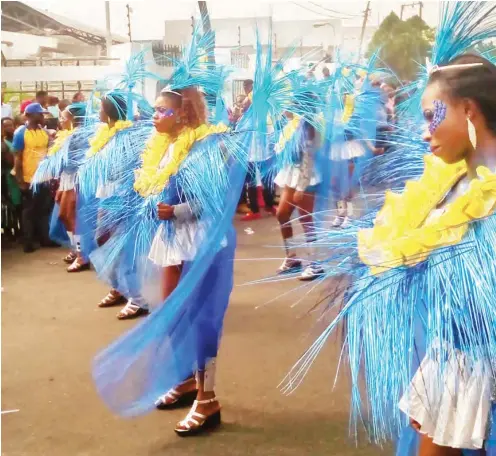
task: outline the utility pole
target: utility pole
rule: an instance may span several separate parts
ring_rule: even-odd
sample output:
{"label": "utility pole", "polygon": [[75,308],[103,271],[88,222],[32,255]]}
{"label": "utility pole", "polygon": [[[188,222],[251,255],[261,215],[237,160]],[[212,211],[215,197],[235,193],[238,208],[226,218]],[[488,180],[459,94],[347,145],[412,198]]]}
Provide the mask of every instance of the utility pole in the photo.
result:
{"label": "utility pole", "polygon": [[[210,19],[206,1],[198,1],[198,4],[202,21],[203,31],[204,34],[209,34],[212,32]],[[212,42],[210,49],[207,49],[209,62],[215,63],[215,42]]]}
{"label": "utility pole", "polygon": [[106,24],[106,53],[107,57],[110,57],[111,53],[112,39],[111,33],[110,14],[110,5],[109,0],[105,1]]}
{"label": "utility pole", "polygon": [[131,16],[132,10],[129,4],[126,4],[127,13],[128,31],[129,41],[132,42],[131,25]]}
{"label": "utility pole", "polygon": [[368,1],[367,4],[366,9],[364,12],[364,17],[361,32],[359,46],[358,53],[360,59],[361,55],[365,31],[368,19],[370,12],[370,1]]}

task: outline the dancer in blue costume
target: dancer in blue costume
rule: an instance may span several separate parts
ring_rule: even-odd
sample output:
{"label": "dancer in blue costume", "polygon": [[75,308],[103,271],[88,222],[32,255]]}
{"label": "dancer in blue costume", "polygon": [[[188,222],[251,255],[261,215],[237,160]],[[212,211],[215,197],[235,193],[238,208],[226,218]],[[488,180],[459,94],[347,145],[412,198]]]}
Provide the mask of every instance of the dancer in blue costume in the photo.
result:
{"label": "dancer in blue costume", "polygon": [[[277,215],[281,230],[285,251],[285,258],[277,273],[286,274],[297,271],[302,267],[302,258],[297,258],[295,250],[291,244],[293,239],[293,230],[291,220],[292,213],[297,209],[300,215],[299,220],[305,233],[307,246],[311,246],[315,238],[315,230],[313,222],[313,216],[316,193],[322,178],[319,169],[320,162],[318,156],[322,143],[323,129],[323,118],[320,112],[324,107],[324,91],[314,81],[301,81],[301,76],[293,75],[293,86],[298,85],[300,89],[294,103],[293,112],[286,112],[287,123],[281,132],[275,147],[277,161],[280,169],[275,178],[275,182],[282,190]],[[324,272],[318,265],[310,262],[300,275],[300,280],[313,280]]]}
{"label": "dancer in blue costume", "polygon": [[[139,160],[139,156],[136,152],[144,143],[150,132],[150,128],[140,123],[134,124],[128,119],[132,114],[133,99],[128,91],[116,89],[105,94],[101,101],[100,119],[101,123],[96,132],[89,142],[90,146],[86,151],[86,159],[77,176],[80,199],[78,215],[84,235],[82,244],[83,252],[93,263],[92,254],[97,246],[105,244],[112,235],[116,220],[107,221],[108,210],[105,206],[110,204],[119,191],[118,181],[123,180],[132,180],[133,170]],[[132,273],[121,276],[113,275],[107,276],[112,288],[99,305],[102,309],[126,302],[126,298],[139,302],[142,316],[147,313],[147,307],[138,290],[138,286],[135,282],[136,277]]]}
{"label": "dancer in blue costume", "polygon": [[[381,116],[385,111],[380,108],[380,91],[377,82],[372,79],[379,77],[371,73],[376,59],[372,58],[369,63],[368,68],[356,68],[352,73],[356,79],[350,88],[349,81],[345,81],[343,76],[337,77],[334,86],[336,93],[331,94],[331,103],[330,107],[336,117],[330,121],[334,123],[332,129],[333,133],[330,139],[331,180],[337,201],[337,215],[331,223],[333,227],[347,228],[351,220],[356,214],[353,201],[359,187],[364,165],[367,159],[380,152],[376,145],[376,132]],[[342,97],[342,101],[335,99],[337,95]],[[342,109],[334,105],[342,104]],[[337,84],[341,85],[338,90]]]}
{"label": "dancer in blue costume", "polygon": [[[198,87],[212,87],[216,68],[198,49],[208,49],[212,47],[198,44],[214,38],[206,34],[198,41],[196,34],[169,83],[155,103],[154,131],[148,141],[131,187],[122,182],[121,189],[128,191],[120,203],[111,208],[122,223],[105,246],[99,250],[103,260],[98,269],[112,268],[114,260],[125,261],[141,271],[159,268],[162,276],[162,297],[166,298],[145,321],[97,356],[94,366],[94,377],[99,393],[112,410],[127,416],[148,412],[157,405],[165,409],[195,400],[186,418],[177,424],[175,430],[181,436],[193,435],[220,424],[220,405],[214,392],[216,359],[224,317],[233,283],[233,263],[236,240],[232,220],[246,172],[247,142],[244,133],[230,132],[224,125],[208,125],[205,100]],[[165,391],[169,392],[156,405],[156,398]],[[129,250],[133,255],[122,255]]]}
{"label": "dancer in blue costume", "polygon": [[[370,219],[361,220],[341,233],[333,230],[320,238],[321,245],[328,248],[329,277],[348,272],[352,283],[332,300],[331,307],[343,306],[338,315],[288,375],[288,388],[292,389],[299,384],[328,337],[342,322],[345,326],[344,349],[349,360],[352,383],[352,421],[365,420],[373,440],[380,441],[395,437],[403,430],[397,455],[430,455],[495,454],[496,316],[496,100],[493,89],[496,85],[496,66],[482,57],[463,53],[465,48],[494,35],[495,6],[475,2],[444,5],[443,21],[433,55],[433,63],[422,98],[422,110],[425,121],[424,140],[428,142],[433,155],[426,155],[424,173],[418,181],[408,182],[402,195],[388,192],[384,206],[371,224]],[[406,427],[409,423],[418,431],[417,437]]]}
{"label": "dancer in blue costume", "polygon": [[91,127],[84,127],[83,125],[86,115],[86,106],[82,104],[74,104],[69,106],[61,113],[59,121],[61,128],[49,150],[46,158],[41,161],[33,178],[32,186],[35,190],[38,184],[54,179],[59,179],[59,185],[52,214],[50,226],[50,236],[53,241],[71,246],[72,250],[63,260],[69,265],[68,272],[78,272],[89,268],[89,262],[81,256],[80,237],[77,233],[76,222],[76,202],[77,198],[75,183],[77,170],[84,159],[85,152],[88,147],[88,140],[94,131]]}

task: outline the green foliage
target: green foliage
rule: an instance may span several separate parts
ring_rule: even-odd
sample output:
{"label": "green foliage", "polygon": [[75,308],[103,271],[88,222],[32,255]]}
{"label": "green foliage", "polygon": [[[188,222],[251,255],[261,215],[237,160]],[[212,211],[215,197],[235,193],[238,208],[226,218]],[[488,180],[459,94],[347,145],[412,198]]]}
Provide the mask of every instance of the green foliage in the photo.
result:
{"label": "green foliage", "polygon": [[383,21],[374,35],[368,49],[367,56],[369,57],[377,51],[380,59],[386,65],[401,79],[410,81],[415,79],[417,73],[419,64],[424,65],[431,50],[434,39],[434,30],[427,25],[419,16],[412,17],[405,21],[401,20],[393,11]]}

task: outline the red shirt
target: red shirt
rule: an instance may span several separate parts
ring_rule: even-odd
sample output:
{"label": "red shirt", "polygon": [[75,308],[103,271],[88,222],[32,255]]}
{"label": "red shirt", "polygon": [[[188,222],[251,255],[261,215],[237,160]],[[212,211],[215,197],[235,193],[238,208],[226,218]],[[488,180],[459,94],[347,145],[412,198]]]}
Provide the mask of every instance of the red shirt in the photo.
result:
{"label": "red shirt", "polygon": [[26,100],[22,102],[20,106],[20,110],[21,114],[24,114],[24,112],[27,106],[32,103],[36,101],[34,100]]}

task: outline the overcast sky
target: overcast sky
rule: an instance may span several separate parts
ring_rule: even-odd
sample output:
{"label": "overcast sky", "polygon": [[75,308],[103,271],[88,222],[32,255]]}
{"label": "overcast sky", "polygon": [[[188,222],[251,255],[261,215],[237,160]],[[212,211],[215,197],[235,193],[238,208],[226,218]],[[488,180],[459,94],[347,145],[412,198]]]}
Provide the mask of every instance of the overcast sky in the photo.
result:
{"label": "overcast sky", "polygon": [[[266,16],[272,14],[274,20],[310,19],[323,20],[334,18],[344,18],[344,24],[361,25],[367,1],[303,1],[294,1],[226,0],[211,0],[206,3],[212,18]],[[126,4],[129,3],[132,9],[131,19],[133,39],[159,39],[163,37],[164,21],[176,19],[187,19],[198,14],[197,2],[185,0],[137,0],[129,2],[121,1],[111,1],[111,32],[123,35],[127,34]],[[25,2],[35,7],[68,17],[84,24],[102,29],[105,29],[105,10],[104,1],[71,1],[54,0],[52,1],[33,1]],[[411,0],[399,1],[372,1],[369,25],[377,25],[393,9],[399,16],[402,3],[412,3]],[[435,25],[438,19],[439,1],[424,1],[424,19],[431,25]],[[414,8],[405,8],[405,18],[418,12],[418,7]]]}

